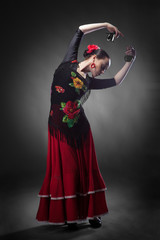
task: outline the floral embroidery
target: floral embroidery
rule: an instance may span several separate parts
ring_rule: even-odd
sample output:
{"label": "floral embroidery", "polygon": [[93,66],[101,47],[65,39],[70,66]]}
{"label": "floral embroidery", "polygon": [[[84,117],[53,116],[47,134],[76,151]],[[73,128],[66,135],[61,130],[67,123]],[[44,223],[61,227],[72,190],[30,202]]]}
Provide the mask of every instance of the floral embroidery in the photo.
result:
{"label": "floral embroidery", "polygon": [[57,92],[60,93],[64,93],[65,92],[65,88],[64,90],[61,86],[55,86]]}
{"label": "floral embroidery", "polygon": [[74,61],[70,61],[73,63],[78,62],[77,60],[72,60]]}
{"label": "floral embroidery", "polygon": [[80,113],[80,106],[81,102],[78,100],[77,100],[73,102],[71,101],[66,102],[68,103],[61,102],[61,106],[60,110],[64,110],[63,111],[66,115],[63,117],[62,122],[67,123],[67,124],[69,128],[73,127],[74,124],[77,123],[78,120],[80,116],[79,111]]}
{"label": "floral embroidery", "polygon": [[75,87],[75,91],[79,94],[80,94],[80,90],[81,88],[84,92],[88,89],[87,88],[84,84],[83,81],[82,81],[77,77],[75,72],[71,72],[71,79],[73,79],[73,83],[69,83],[69,84],[71,87]]}
{"label": "floral embroidery", "polygon": [[75,88],[82,89],[82,88],[84,84],[79,78],[73,78],[73,83]]}

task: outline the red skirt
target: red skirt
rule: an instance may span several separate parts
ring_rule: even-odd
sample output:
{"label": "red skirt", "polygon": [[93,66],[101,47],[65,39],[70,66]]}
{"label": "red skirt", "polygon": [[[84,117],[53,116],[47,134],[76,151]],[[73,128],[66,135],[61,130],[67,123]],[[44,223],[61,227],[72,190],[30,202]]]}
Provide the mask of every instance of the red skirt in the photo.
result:
{"label": "red skirt", "polygon": [[61,134],[59,131],[56,137],[51,135],[48,126],[48,145],[47,160],[46,173],[39,195],[40,199],[39,206],[36,217],[37,221],[46,221],[55,224],[65,224],[73,222],[78,222],[82,221],[106,214],[108,211],[105,195],[106,186],[100,172],[97,161],[92,133],[90,129],[84,143],[81,148],[74,148],[67,144],[67,142],[59,139]]}

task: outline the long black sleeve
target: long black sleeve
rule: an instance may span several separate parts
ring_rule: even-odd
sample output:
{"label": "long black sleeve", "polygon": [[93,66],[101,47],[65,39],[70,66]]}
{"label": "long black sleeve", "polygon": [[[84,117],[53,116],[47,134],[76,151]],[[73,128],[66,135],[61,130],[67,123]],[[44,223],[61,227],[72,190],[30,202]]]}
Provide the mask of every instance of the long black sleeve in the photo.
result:
{"label": "long black sleeve", "polygon": [[89,77],[90,80],[89,85],[89,89],[103,89],[111,87],[116,86],[116,82],[114,78],[106,79],[100,79]]}
{"label": "long black sleeve", "polygon": [[78,28],[70,43],[66,54],[62,62],[62,63],[65,62],[70,61],[77,60],[79,46],[82,38],[84,34],[79,28]]}

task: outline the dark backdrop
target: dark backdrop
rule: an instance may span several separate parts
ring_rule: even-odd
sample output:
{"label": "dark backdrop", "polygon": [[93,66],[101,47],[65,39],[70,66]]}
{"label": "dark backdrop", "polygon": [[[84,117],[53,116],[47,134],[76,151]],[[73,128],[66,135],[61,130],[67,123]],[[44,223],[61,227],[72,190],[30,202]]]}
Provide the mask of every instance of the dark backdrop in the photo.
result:
{"label": "dark backdrop", "polygon": [[[149,210],[159,200],[159,179],[160,137],[159,131],[160,109],[159,55],[158,54],[160,14],[158,1],[79,1],[60,1],[44,2],[26,1],[19,2],[12,1],[1,8],[2,13],[1,44],[1,124],[1,174],[2,212],[4,213],[2,225],[7,224],[10,208],[6,199],[21,191],[25,191],[25,186],[37,186],[33,194],[38,194],[45,174],[47,149],[47,124],[50,105],[50,89],[54,72],[64,55],[69,42],[79,25],[90,23],[107,21],[118,27],[125,36],[112,43],[107,42],[104,29],[85,35],[81,44],[79,52],[79,61],[83,60],[82,53],[88,44],[97,44],[108,52],[112,60],[112,65],[102,78],[113,77],[124,64],[123,58],[126,46],[133,45],[137,52],[137,58],[130,72],[122,84],[113,88],[93,91],[84,106],[85,111],[92,128],[99,166],[104,179],[108,188],[116,183],[122,186],[129,185],[137,198],[142,200]],[[6,233],[6,227],[2,227],[2,233]]]}

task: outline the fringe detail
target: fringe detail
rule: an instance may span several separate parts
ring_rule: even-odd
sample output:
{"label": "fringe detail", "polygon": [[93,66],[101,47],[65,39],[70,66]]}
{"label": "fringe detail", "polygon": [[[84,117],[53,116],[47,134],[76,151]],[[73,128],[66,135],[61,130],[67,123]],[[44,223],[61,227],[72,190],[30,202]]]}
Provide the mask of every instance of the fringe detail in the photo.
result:
{"label": "fringe detail", "polygon": [[89,129],[91,128],[86,129],[86,131],[82,134],[76,135],[76,134],[75,132],[73,136],[73,134],[69,134],[68,131],[66,133],[65,131],[61,129],[56,126],[52,125],[48,123],[49,130],[51,135],[57,139],[58,139],[60,135],[60,141],[66,142],[69,145],[74,148],[78,148],[82,147],[82,146],[84,143],[86,139],[89,132]]}

